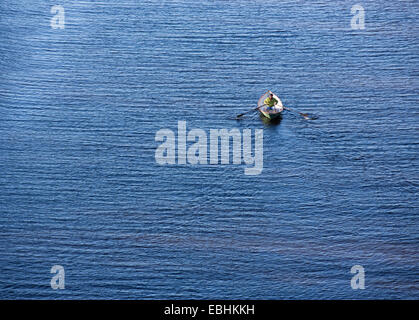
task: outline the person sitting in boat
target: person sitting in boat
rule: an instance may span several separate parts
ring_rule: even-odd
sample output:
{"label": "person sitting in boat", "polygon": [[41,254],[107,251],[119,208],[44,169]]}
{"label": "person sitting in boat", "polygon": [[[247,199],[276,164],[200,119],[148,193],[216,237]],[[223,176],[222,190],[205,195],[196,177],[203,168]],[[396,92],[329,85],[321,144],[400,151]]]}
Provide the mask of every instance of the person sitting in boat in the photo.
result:
{"label": "person sitting in boat", "polygon": [[279,101],[275,99],[272,93],[270,93],[269,97],[264,100],[264,104],[268,106],[271,110],[278,102]]}

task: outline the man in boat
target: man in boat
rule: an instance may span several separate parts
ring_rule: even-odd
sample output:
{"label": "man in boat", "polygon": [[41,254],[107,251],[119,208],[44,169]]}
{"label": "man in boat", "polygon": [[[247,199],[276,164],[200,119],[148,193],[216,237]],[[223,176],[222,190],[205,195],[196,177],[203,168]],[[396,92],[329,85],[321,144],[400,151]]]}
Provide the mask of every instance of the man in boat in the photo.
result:
{"label": "man in boat", "polygon": [[270,93],[269,97],[264,100],[264,104],[268,106],[268,107],[272,109],[278,102],[279,101],[275,99],[272,93]]}

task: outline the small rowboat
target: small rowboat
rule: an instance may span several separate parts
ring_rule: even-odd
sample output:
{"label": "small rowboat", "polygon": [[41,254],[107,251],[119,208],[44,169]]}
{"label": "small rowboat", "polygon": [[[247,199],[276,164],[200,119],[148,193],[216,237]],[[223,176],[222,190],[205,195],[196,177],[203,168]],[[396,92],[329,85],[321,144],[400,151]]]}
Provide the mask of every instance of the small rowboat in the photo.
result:
{"label": "small rowboat", "polygon": [[[270,91],[268,91],[260,97],[258,103],[259,111],[262,115],[268,119],[272,120],[280,117],[282,112],[284,108],[281,101],[277,96]],[[271,107],[268,106],[264,104],[265,99],[268,98],[271,93],[273,94],[273,96],[278,102],[275,106]]]}

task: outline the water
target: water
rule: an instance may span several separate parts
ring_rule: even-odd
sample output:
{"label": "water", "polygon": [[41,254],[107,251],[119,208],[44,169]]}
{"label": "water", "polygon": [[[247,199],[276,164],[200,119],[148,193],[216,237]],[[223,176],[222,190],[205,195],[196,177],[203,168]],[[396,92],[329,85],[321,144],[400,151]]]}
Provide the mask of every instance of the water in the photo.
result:
{"label": "water", "polygon": [[[254,1],[121,0],[117,1],[59,1],[65,9],[65,30],[50,28],[51,10],[56,1],[2,1],[0,5],[0,210],[0,299],[193,299],[346,299],[419,298],[418,219],[418,28],[417,1],[363,1],[366,15],[366,30],[350,30],[352,2]],[[244,176],[245,165],[157,165],[155,133],[164,127],[175,131],[179,120],[187,121],[187,129],[264,129],[264,171],[258,176]],[[260,95],[271,88],[287,106],[319,116],[316,121],[307,121],[288,111],[279,125],[269,126],[253,113],[237,123],[233,117],[254,107]],[[52,290],[50,268],[57,263],[65,268],[65,290]],[[365,290],[352,290],[350,268],[357,263],[365,268]]]}

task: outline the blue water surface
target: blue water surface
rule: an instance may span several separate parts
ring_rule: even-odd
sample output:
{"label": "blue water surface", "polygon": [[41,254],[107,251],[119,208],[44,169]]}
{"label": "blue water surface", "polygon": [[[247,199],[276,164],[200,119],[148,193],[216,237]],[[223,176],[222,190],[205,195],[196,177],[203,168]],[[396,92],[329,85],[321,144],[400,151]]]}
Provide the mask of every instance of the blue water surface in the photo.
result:
{"label": "blue water surface", "polygon": [[[90,1],[1,0],[0,9],[0,299],[419,299],[418,141],[419,61],[418,1],[362,1],[365,12],[365,30],[351,30],[353,1],[148,0]],[[213,129],[264,129],[264,169],[260,175],[250,176],[243,174],[247,165],[160,165],[155,162],[156,132],[163,128],[177,132],[178,121],[186,121],[187,129],[198,128],[208,133]],[[286,110],[279,125],[265,124],[255,112],[236,122],[234,116],[254,108],[260,95],[270,88],[281,98],[286,106],[317,116],[317,120],[309,121]],[[53,290],[50,285],[52,265],[62,265],[65,270],[65,290]],[[365,290],[351,289],[351,266],[360,265],[365,268]],[[61,5],[65,10],[65,29],[53,29],[50,24],[52,5]]]}

